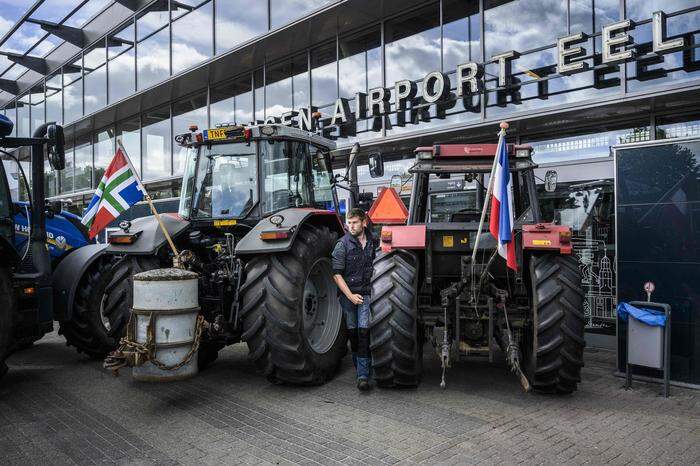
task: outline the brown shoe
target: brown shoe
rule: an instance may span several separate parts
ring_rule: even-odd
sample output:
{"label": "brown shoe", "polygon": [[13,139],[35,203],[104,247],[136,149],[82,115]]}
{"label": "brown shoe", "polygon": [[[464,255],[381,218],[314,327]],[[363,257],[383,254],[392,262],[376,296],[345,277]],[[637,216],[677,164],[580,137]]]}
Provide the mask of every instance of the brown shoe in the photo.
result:
{"label": "brown shoe", "polygon": [[361,378],[363,379],[358,379],[357,384],[357,388],[361,391],[367,391],[370,389],[370,385],[367,379]]}

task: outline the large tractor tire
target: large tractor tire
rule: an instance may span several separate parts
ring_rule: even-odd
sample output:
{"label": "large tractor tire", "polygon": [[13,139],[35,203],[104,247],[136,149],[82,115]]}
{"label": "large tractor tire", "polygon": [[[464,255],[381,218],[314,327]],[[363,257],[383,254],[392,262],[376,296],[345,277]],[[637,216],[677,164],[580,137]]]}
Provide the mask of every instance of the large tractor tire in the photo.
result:
{"label": "large tractor tire", "polygon": [[300,229],[290,250],[284,253],[256,255],[245,266],[246,279],[241,288],[242,302],[240,313],[243,329],[242,339],[247,343],[251,359],[259,370],[271,381],[302,385],[322,384],[334,376],[347,349],[347,335],[335,285],[332,278],[332,269],[329,257],[336,240],[336,234],[326,227],[304,224]]}
{"label": "large tractor tire", "polygon": [[11,276],[9,271],[4,267],[0,267],[0,378],[7,372],[7,368],[5,361],[9,353],[12,328],[12,318],[15,307],[15,303],[14,294],[11,283]]}
{"label": "large tractor tire", "polygon": [[576,390],[583,364],[583,353],[585,345],[584,334],[585,320],[583,310],[584,293],[581,284],[581,276],[575,256],[550,254],[533,254],[529,263],[532,290],[533,325],[523,345],[524,361],[526,365],[526,372],[534,389],[541,392],[568,394]]}
{"label": "large tractor tire", "polygon": [[143,271],[151,270],[160,267],[158,259],[151,256],[126,256],[118,260],[101,259],[91,266],[82,278],[77,289],[72,320],[60,323],[60,333],[64,335],[68,344],[76,347],[78,351],[99,359],[103,358],[118,345],[121,338],[126,332],[126,326],[129,320],[133,301],[133,275]]}
{"label": "large tractor tire", "polygon": [[375,380],[380,387],[415,387],[420,383],[422,372],[423,345],[422,328],[418,318],[417,301],[418,271],[418,261],[415,255],[405,250],[394,250],[386,254],[380,254],[375,260],[372,281],[370,330],[370,346]]}

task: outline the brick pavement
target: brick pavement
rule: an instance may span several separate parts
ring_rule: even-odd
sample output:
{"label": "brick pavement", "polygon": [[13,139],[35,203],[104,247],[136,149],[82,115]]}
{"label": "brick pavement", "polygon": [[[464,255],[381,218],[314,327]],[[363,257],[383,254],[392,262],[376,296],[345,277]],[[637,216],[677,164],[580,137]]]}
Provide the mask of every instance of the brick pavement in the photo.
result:
{"label": "brick pavement", "polygon": [[603,351],[587,350],[582,386],[573,396],[555,397],[522,393],[516,380],[501,364],[462,363],[450,370],[447,390],[439,389],[439,364],[427,347],[424,382],[418,390],[376,390],[364,395],[356,390],[349,357],[337,378],[325,386],[304,388],[272,385],[256,374],[247,362],[245,346],[228,347],[216,363],[190,381],[165,384],[146,384],[132,381],[127,370],[118,379],[103,371],[100,365],[64,346],[62,338],[52,333],[29,349],[13,356],[8,362],[12,371],[0,383],[0,464],[308,464],[516,464],[700,464],[700,392],[673,387],[670,400],[658,396],[661,386],[637,382],[631,392],[621,389],[623,380],[613,376],[614,354]]}

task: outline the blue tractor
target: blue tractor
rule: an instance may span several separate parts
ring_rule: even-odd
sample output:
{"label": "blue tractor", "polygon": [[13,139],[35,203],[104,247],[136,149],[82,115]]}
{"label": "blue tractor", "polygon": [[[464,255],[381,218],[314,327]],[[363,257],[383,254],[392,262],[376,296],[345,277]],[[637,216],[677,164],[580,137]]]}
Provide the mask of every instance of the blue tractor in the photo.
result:
{"label": "blue tractor", "polygon": [[[53,170],[62,170],[65,166],[64,139],[62,127],[51,123],[40,125],[31,137],[10,137],[14,123],[0,114],[0,149],[1,153],[14,160],[14,155],[4,150],[31,146],[31,171],[33,183],[28,192],[31,207],[25,210],[29,230],[24,250],[16,249],[15,216],[21,208],[13,203],[4,163],[0,163],[0,377],[8,370],[4,360],[12,352],[53,328],[53,289],[51,281],[51,262],[47,246],[46,219],[44,187],[44,157],[47,152]],[[19,171],[22,171],[21,164],[15,159]]]}

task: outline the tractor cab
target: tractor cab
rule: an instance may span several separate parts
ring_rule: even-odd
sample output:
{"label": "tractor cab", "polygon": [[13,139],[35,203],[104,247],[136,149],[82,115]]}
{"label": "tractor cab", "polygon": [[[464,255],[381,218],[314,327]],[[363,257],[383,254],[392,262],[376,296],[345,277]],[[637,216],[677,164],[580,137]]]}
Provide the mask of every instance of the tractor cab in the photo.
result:
{"label": "tractor cab", "polygon": [[253,225],[263,218],[288,208],[315,208],[329,210],[336,210],[336,199],[331,168],[330,151],[335,149],[335,144],[331,141],[298,129],[281,125],[247,126],[223,126],[199,132],[196,127],[192,127],[190,132],[176,137],[176,142],[188,148],[179,209],[179,215],[195,223],[213,223],[217,225],[225,221]]}

